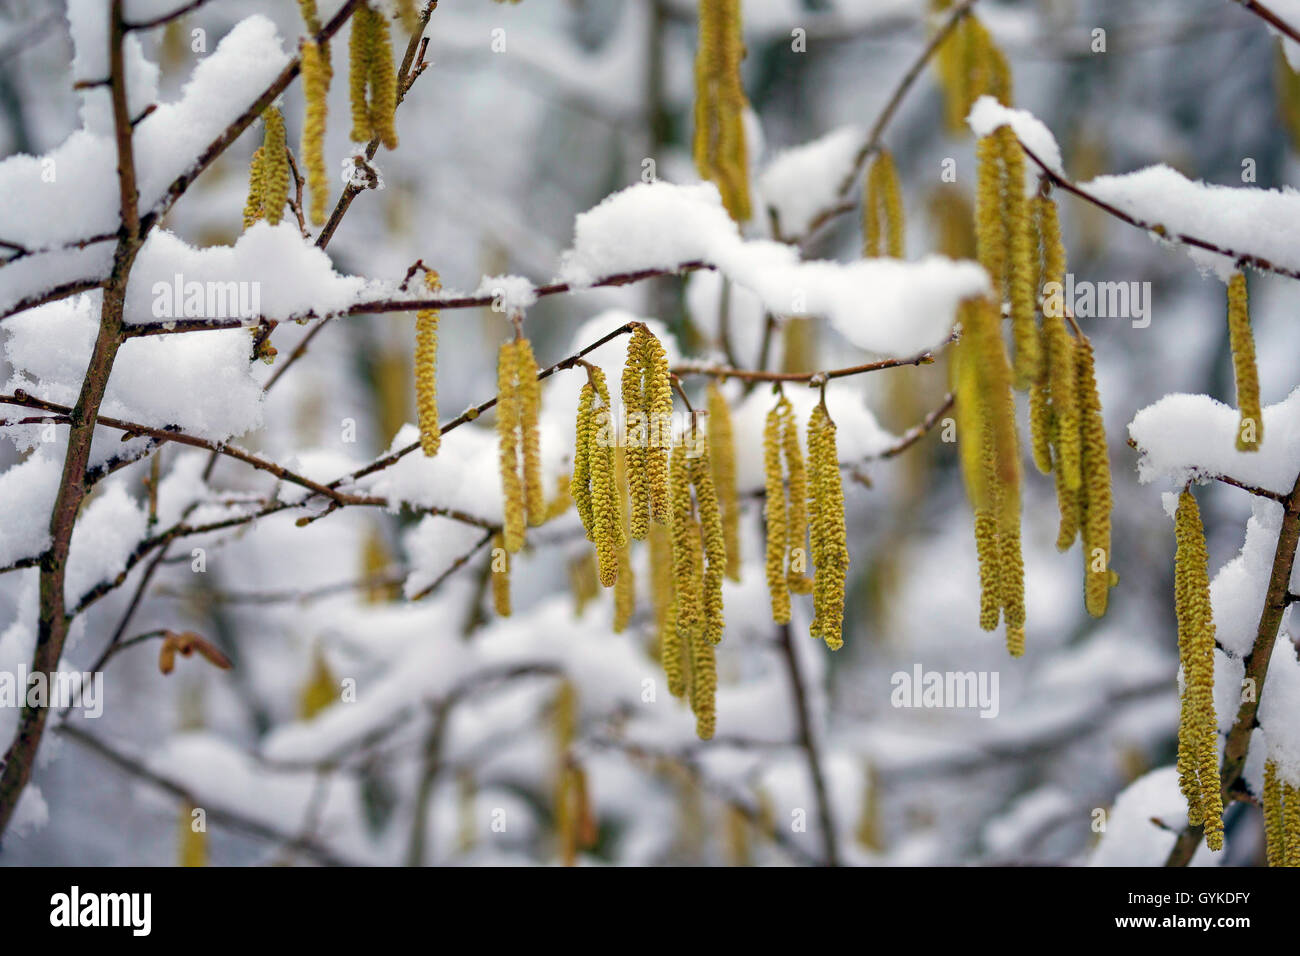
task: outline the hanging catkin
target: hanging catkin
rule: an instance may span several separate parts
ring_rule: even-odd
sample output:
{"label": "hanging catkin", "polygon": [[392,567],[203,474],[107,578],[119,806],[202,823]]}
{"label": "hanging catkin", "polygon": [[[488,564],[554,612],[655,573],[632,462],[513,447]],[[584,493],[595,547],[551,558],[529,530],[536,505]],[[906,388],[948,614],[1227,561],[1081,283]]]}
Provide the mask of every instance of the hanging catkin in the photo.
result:
{"label": "hanging catkin", "polygon": [[[638,326],[629,337],[626,359],[622,375],[621,396],[628,427],[626,454],[630,508],[629,531],[632,538],[638,540],[644,539],[648,533],[650,521],[649,480],[647,472],[647,458],[650,424],[646,418],[648,406],[646,398],[645,373],[644,326]],[[640,416],[640,428],[632,427]]]}
{"label": "hanging catkin", "polygon": [[[512,610],[509,571],[510,573],[510,557],[504,546],[503,535],[499,532],[492,537],[492,559],[489,566],[494,612],[500,617],[510,617]],[[498,554],[501,566],[498,570]]]}
{"label": "hanging catkin", "polygon": [[690,478],[695,491],[703,549],[704,565],[702,584],[703,637],[711,644],[720,643],[723,634],[724,624],[722,597],[722,587],[727,561],[727,554],[722,521],[718,500],[713,482],[708,439],[704,432],[696,429],[693,438],[699,452],[690,461]]}
{"label": "hanging catkin", "polygon": [[1080,336],[1075,342],[1074,349],[1077,365],[1077,389],[1081,434],[1081,483],[1080,519],[1083,542],[1083,559],[1085,563],[1085,602],[1088,612],[1095,617],[1104,616],[1108,602],[1108,594],[1114,579],[1111,569],[1111,521],[1112,499],[1109,460],[1100,400],[1097,387],[1092,346],[1087,336]]}
{"label": "hanging catkin", "polygon": [[814,589],[814,618],[809,631],[812,636],[822,638],[832,651],[842,647],[842,628],[846,578],[849,563],[842,486],[839,468],[835,425],[828,415],[824,402],[819,402],[810,416],[808,427],[811,551],[815,566]]}
{"label": "hanging catkin", "polygon": [[305,114],[300,144],[310,197],[309,218],[315,226],[323,226],[326,220],[326,208],[329,192],[329,182],[324,155],[324,145],[327,115],[327,98],[332,76],[328,45],[319,46],[313,40],[303,40],[300,50],[300,61],[305,103]]}
{"label": "hanging catkin", "polygon": [[901,190],[896,166],[888,150],[880,150],[867,171],[863,202],[863,231],[864,239],[863,256],[867,258],[885,256],[900,259],[904,256],[904,223]]}
{"label": "hanging catkin", "polygon": [[1265,826],[1267,866],[1278,867],[1286,865],[1286,832],[1283,802],[1283,786],[1278,775],[1276,763],[1272,760],[1267,760],[1265,766],[1264,783],[1262,801]]}
{"label": "hanging catkin", "polygon": [[1250,323],[1246,279],[1243,272],[1235,272],[1228,283],[1228,321],[1240,418],[1236,443],[1237,451],[1257,451],[1263,438],[1263,427],[1258,374],[1253,336]]}
{"label": "hanging catkin", "polygon": [[672,451],[670,464],[671,526],[674,579],[674,590],[676,597],[676,627],[683,637],[690,642],[700,630],[704,621],[701,541],[691,496],[690,467],[684,447],[679,444]]}
{"label": "hanging catkin", "polygon": [[686,695],[686,671],[682,657],[682,640],[676,624],[676,603],[672,546],[669,528],[656,524],[649,531],[648,538],[652,596],[655,608],[656,630],[659,657],[666,675],[669,692],[680,699]]}
{"label": "hanging catkin", "polygon": [[[576,430],[574,471],[571,486],[572,495],[587,532],[587,538],[596,544],[599,582],[606,587],[613,587],[618,575],[618,553],[626,543],[615,473],[614,448],[610,440],[601,441],[598,419],[609,421],[611,405],[605,375],[598,365],[587,365],[588,381],[581,390]],[[595,408],[596,399],[600,401],[600,409]],[[612,424],[604,430],[612,433]]]}
{"label": "hanging catkin", "polygon": [[519,469],[519,427],[522,415],[522,406],[517,379],[519,340],[511,340],[500,347],[498,359],[498,382],[497,425],[499,448],[499,460],[504,506],[503,537],[505,550],[510,553],[518,552],[523,546],[525,527],[525,511],[523,487]]}
{"label": "hanging catkin", "polygon": [[651,521],[668,523],[668,441],[671,429],[672,391],[666,354],[661,343],[645,325],[638,325],[630,335],[622,378],[622,400],[628,424],[627,437],[630,507],[630,534],[635,539],[644,539]]}
{"label": "hanging catkin", "polygon": [[781,425],[783,454],[788,481],[788,502],[786,527],[787,583],[791,592],[801,594],[813,593],[813,578],[809,576],[808,531],[809,522],[808,513],[809,495],[808,474],[800,444],[797,424],[792,407],[787,402],[783,408]]}
{"label": "hanging catkin", "polygon": [[766,573],[773,619],[778,624],[789,623],[791,612],[790,595],[786,570],[786,547],[788,532],[785,485],[782,468],[782,445],[783,409],[790,406],[783,394],[775,407],[768,412],[764,432],[765,495],[764,511],[766,542]]}
{"label": "hanging catkin", "polygon": [[748,163],[743,114],[748,107],[741,81],[740,67],[744,52],[741,30],[741,0],[701,0],[699,7],[699,33],[695,72],[696,86],[693,151],[696,168],[702,179],[713,181],[720,191],[725,208],[738,223],[750,218]]}
{"label": "hanging catkin", "polygon": [[709,441],[713,481],[720,503],[724,544],[726,553],[726,576],[733,581],[740,581],[739,523],[740,509],[736,475],[736,463],[733,428],[729,406],[720,388],[712,381],[707,388],[707,406],[709,426]]}
{"label": "hanging catkin", "polygon": [[[936,54],[936,66],[940,85],[944,92],[946,124],[950,132],[959,133],[966,130],[966,119],[975,100],[986,93],[994,96],[1005,105],[1011,105],[1011,81],[1006,59],[994,43],[987,30],[974,15],[967,14],[942,42]],[[937,9],[946,9],[947,5],[934,4]]]}
{"label": "hanging catkin", "polygon": [[541,472],[539,421],[541,400],[541,386],[538,376],[538,367],[529,339],[520,339],[516,346],[516,375],[520,406],[520,431],[522,447],[522,476],[527,522],[534,526],[545,522],[547,508]]}
{"label": "hanging catkin", "polygon": [[398,142],[394,120],[397,96],[395,74],[389,26],[385,17],[364,2],[359,4],[353,17],[350,45],[350,88],[353,125],[350,137],[356,142],[367,142],[378,138],[388,150],[396,149]]}
{"label": "hanging catkin", "polygon": [[1289,783],[1283,783],[1283,814],[1285,833],[1285,867],[1300,867],[1300,788]]}
{"label": "hanging catkin", "polygon": [[[626,628],[635,610],[635,599],[636,589],[630,554],[630,542],[624,540],[617,557],[619,570],[614,587],[614,606],[613,627],[614,633],[622,633]],[[618,508],[624,527],[628,519],[627,497],[625,493],[628,485],[628,470],[626,450],[618,447],[615,451],[615,484],[618,502]]]}
{"label": "hanging catkin", "polygon": [[1190,491],[1184,490],[1180,495],[1176,515],[1175,597],[1179,634],[1180,663],[1183,671],[1183,703],[1180,723],[1178,765],[1181,786],[1189,803],[1189,823],[1203,826],[1207,845],[1213,850],[1221,849],[1223,841],[1221,787],[1217,759],[1217,722],[1213,701],[1215,636],[1208,575],[1208,557],[1198,505]]}
{"label": "hanging catkin", "polygon": [[264,129],[264,143],[254,154],[250,170],[250,190],[244,213],[245,229],[261,219],[275,226],[281,221],[284,207],[288,199],[290,176],[285,127],[282,113],[276,107],[268,107],[262,114]]}
{"label": "hanging catkin", "polygon": [[[440,444],[441,432],[438,414],[436,376],[439,311],[432,309],[418,312],[416,322],[416,345],[414,365],[417,399],[417,409],[421,448],[425,456],[432,457],[437,454]],[[441,288],[439,274],[431,270],[425,273],[426,288],[431,293],[437,293]]]}

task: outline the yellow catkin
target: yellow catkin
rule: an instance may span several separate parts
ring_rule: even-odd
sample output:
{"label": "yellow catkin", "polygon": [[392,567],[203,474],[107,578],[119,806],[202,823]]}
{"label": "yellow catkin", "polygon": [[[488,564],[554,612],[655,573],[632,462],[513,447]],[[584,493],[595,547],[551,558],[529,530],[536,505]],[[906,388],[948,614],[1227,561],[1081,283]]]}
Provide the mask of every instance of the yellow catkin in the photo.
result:
{"label": "yellow catkin", "polygon": [[545,521],[547,508],[541,470],[539,422],[541,402],[541,384],[538,378],[538,366],[530,342],[523,338],[516,346],[517,378],[520,403],[520,435],[522,446],[522,476],[527,520],[530,525],[539,525]]}
{"label": "yellow catkin", "polygon": [[243,215],[243,223],[245,230],[262,218],[266,178],[265,161],[266,152],[264,147],[259,146],[253,154],[250,165],[249,182],[249,190]]}
{"label": "yellow catkin", "polygon": [[288,199],[290,180],[290,171],[283,114],[272,106],[263,113],[265,128],[264,151],[264,167],[265,181],[263,197],[263,217],[270,225],[276,225],[281,221],[285,205]]}
{"label": "yellow catkin", "polygon": [[1278,37],[1275,53],[1275,94],[1282,123],[1289,136],[1293,149],[1300,150],[1300,74],[1291,68],[1286,56],[1282,38]]}
{"label": "yellow catkin", "polygon": [[[614,586],[614,606],[613,627],[614,633],[621,633],[625,630],[635,611],[636,588],[630,553],[630,545],[626,540],[618,552],[619,571]],[[615,452],[615,484],[617,491],[618,505],[624,526],[628,520],[628,512],[626,491],[629,476],[626,451],[619,447]]]}
{"label": "yellow catkin", "polygon": [[1037,469],[1043,474],[1050,474],[1053,467],[1051,446],[1053,423],[1049,388],[1046,384],[1031,383],[1029,394],[1031,445],[1032,458]]}
{"label": "yellow catkin", "polygon": [[352,127],[350,137],[355,142],[368,142],[372,137],[371,115],[367,97],[367,90],[378,43],[378,31],[382,25],[380,16],[364,2],[358,5],[352,20],[349,48],[349,81]]}
{"label": "yellow catkin", "polygon": [[324,146],[327,116],[327,100],[332,74],[327,47],[323,49],[312,40],[303,40],[300,50],[301,71],[305,101],[305,112],[300,144],[310,198],[308,214],[315,227],[323,226],[326,220],[326,208],[329,195],[329,180],[324,153]]}
{"label": "yellow catkin", "polygon": [[1279,778],[1275,761],[1267,760],[1265,766],[1264,783],[1262,797],[1262,802],[1265,825],[1267,865],[1271,867],[1286,866],[1286,833],[1283,802],[1283,787]]}
{"label": "yellow catkin", "polygon": [[822,638],[832,651],[843,647],[842,630],[846,580],[849,563],[842,484],[839,468],[835,426],[823,403],[818,403],[809,418],[808,439],[810,474],[810,523],[813,559],[815,564],[814,591],[814,618],[810,630],[812,636]]}
{"label": "yellow catkin", "polygon": [[1085,601],[1088,612],[1096,618],[1105,614],[1112,580],[1111,569],[1111,520],[1112,498],[1109,460],[1101,406],[1096,380],[1092,345],[1085,335],[1076,340],[1074,349],[1077,365],[1077,389],[1081,434],[1081,525],[1085,574]]}
{"label": "yellow catkin", "polygon": [[668,527],[654,524],[649,531],[648,538],[652,596],[655,611],[656,640],[660,660],[666,675],[669,692],[680,699],[686,695],[686,674],[683,666],[681,637],[676,625],[676,600],[674,586],[674,569],[671,538]]}
{"label": "yellow catkin", "polygon": [[1025,163],[1024,154],[1014,133],[1009,126],[1003,126],[994,132],[1000,147],[1003,170],[1003,216],[1006,234],[1008,271],[1007,282],[1014,346],[1014,373],[1018,387],[1027,387],[1029,383],[1042,381],[1043,371],[1040,332],[1035,322],[1035,315],[1038,243],[1034,220],[1029,214],[1028,203],[1024,194]]}
{"label": "yellow catkin", "polygon": [[694,441],[698,443],[698,453],[690,462],[690,476],[695,492],[705,562],[702,580],[703,637],[712,645],[721,642],[724,626],[722,587],[727,561],[727,554],[720,508],[713,481],[709,443],[703,432],[696,431]]}
{"label": "yellow catkin", "polygon": [[669,523],[669,485],[668,468],[673,402],[669,365],[666,353],[660,340],[647,330],[644,345],[644,389],[649,443],[646,452],[646,470],[652,520],[662,523]]}
{"label": "yellow catkin", "polygon": [[598,397],[594,386],[590,380],[581,387],[576,418],[574,464],[570,482],[569,492],[587,534],[588,540],[594,541],[594,530],[595,526],[590,489],[591,459],[596,440],[595,403]]}
{"label": "yellow catkin", "polygon": [[716,725],[716,690],[717,686],[715,646],[707,640],[703,633],[697,632],[692,642],[691,677],[691,705],[696,718],[696,733],[701,740],[709,740],[714,736]]}
{"label": "yellow catkin", "polygon": [[764,512],[766,539],[766,574],[773,618],[777,624],[789,623],[791,613],[790,594],[787,580],[785,556],[788,529],[784,479],[782,468],[782,409],[790,405],[783,395],[767,416],[764,431],[765,498]]}
{"label": "yellow catkin", "polygon": [[397,0],[396,4],[397,14],[407,32],[414,32],[418,25],[419,19],[419,14],[417,6],[417,0]]}
{"label": "yellow catkin", "polygon": [[[598,576],[602,587],[613,587],[619,572],[618,554],[627,541],[622,523],[620,497],[616,483],[613,442],[599,440],[599,429],[595,429],[588,443],[590,486],[590,506],[592,525],[587,532],[596,545]],[[606,419],[610,409],[609,395],[603,371],[593,364],[588,370],[597,395],[601,400]],[[612,432],[612,424],[607,427]]]}
{"label": "yellow catkin", "polygon": [[678,445],[672,451],[670,465],[671,518],[670,526],[672,542],[674,589],[676,600],[676,628],[689,649],[693,649],[693,640],[701,632],[704,620],[701,541],[691,496],[690,467],[684,446]]}
{"label": "yellow catkin", "polygon": [[809,523],[808,512],[809,496],[808,473],[800,445],[797,424],[792,407],[787,403],[783,406],[782,423],[782,448],[788,483],[788,498],[786,546],[788,587],[792,593],[807,594],[813,592],[813,579],[809,574],[808,527]]}
{"label": "yellow catkin", "polygon": [[1228,321],[1235,376],[1237,399],[1240,415],[1236,446],[1239,451],[1257,451],[1262,441],[1263,427],[1258,372],[1256,362],[1254,341],[1250,323],[1246,279],[1243,272],[1235,272],[1228,284]]}
{"label": "yellow catkin", "polygon": [[395,124],[395,111],[397,103],[396,73],[389,25],[386,18],[377,14],[378,24],[375,30],[375,43],[370,61],[369,83],[370,87],[369,116],[373,137],[378,137],[387,150],[395,150],[399,144]]}
{"label": "yellow catkin", "polygon": [[331,671],[323,654],[317,649],[313,656],[312,668],[308,679],[299,692],[298,699],[298,716],[304,720],[310,720],[340,699],[339,684]]}
{"label": "yellow catkin", "polygon": [[319,16],[316,0],[299,0],[300,11],[305,25],[309,33],[313,35],[317,34],[321,32],[322,26]]}
{"label": "yellow catkin", "polygon": [[[936,52],[936,68],[945,99],[945,120],[950,133],[960,133],[966,130],[966,118],[975,100],[986,93],[994,96],[1005,105],[1010,105],[1012,88],[1009,70],[1005,57],[993,42],[987,30],[975,16],[967,14],[955,27]],[[934,5],[937,10],[946,10],[949,5],[945,2]]]}
{"label": "yellow catkin", "polygon": [[1181,785],[1189,802],[1199,813],[1189,812],[1189,822],[1195,825],[1195,816],[1200,816],[1207,844],[1213,850],[1221,849],[1223,840],[1221,789],[1217,759],[1217,722],[1213,700],[1215,633],[1209,588],[1208,557],[1202,524],[1196,500],[1189,490],[1181,492],[1176,512],[1175,599],[1179,633],[1180,662],[1183,670],[1184,694],[1180,724],[1178,761]]}
{"label": "yellow catkin", "polygon": [[1300,867],[1300,788],[1289,783],[1283,783],[1283,798],[1284,802],[1283,813],[1285,832],[1285,866],[1290,867]]}
{"label": "yellow catkin", "polygon": [[726,576],[733,581],[740,581],[741,564],[739,538],[740,505],[737,486],[734,435],[729,406],[720,388],[711,382],[707,391],[708,430],[713,483],[720,502],[723,536],[726,555]]}
{"label": "yellow catkin", "polygon": [[901,259],[904,254],[904,224],[902,198],[897,169],[889,150],[880,150],[867,172],[863,203],[864,257],[886,256]]}
{"label": "yellow catkin", "polygon": [[997,136],[990,134],[979,139],[976,145],[977,176],[975,209],[977,258],[987,271],[993,286],[996,301],[1001,304],[1005,292],[1006,256],[1002,196],[1001,148]]}
{"label": "yellow catkin", "polygon": [[510,553],[518,552],[523,546],[525,530],[525,510],[523,488],[519,470],[519,424],[521,416],[521,404],[516,375],[518,367],[517,352],[519,342],[513,340],[500,346],[498,361],[498,382],[497,425],[499,448],[499,461],[504,507],[503,538],[505,550]]}
{"label": "yellow catkin", "polygon": [[744,52],[741,30],[741,0],[702,0],[699,6],[699,37],[695,69],[696,85],[693,149],[694,161],[701,178],[712,181],[718,186],[724,205],[732,218],[739,222],[748,220],[751,212],[748,178],[748,160],[743,116],[748,106],[741,82],[740,67]]}
{"label": "yellow catkin", "polygon": [[494,611],[498,617],[510,617],[512,612],[510,582],[510,555],[505,551],[503,535],[499,532],[492,539],[493,556],[490,566],[491,589]]}
{"label": "yellow catkin", "polygon": [[647,471],[648,446],[651,428],[648,418],[648,406],[646,398],[646,329],[638,325],[629,338],[621,385],[621,396],[627,424],[626,452],[630,506],[629,533],[633,539],[640,540],[647,536],[650,523],[649,477]]}
{"label": "yellow catkin", "polygon": [[1071,491],[1078,490],[1082,479],[1080,416],[1077,395],[1077,364],[1074,352],[1074,344],[1066,325],[1063,295],[1066,262],[1055,202],[1045,197],[1035,199],[1035,211],[1043,254],[1043,338],[1046,355],[1046,380],[1051,399],[1051,415],[1053,424],[1054,466],[1064,477],[1058,484]]}
{"label": "yellow catkin", "polygon": [[[417,313],[416,326],[416,346],[414,364],[418,420],[421,448],[425,456],[432,457],[437,454],[440,446],[441,433],[438,415],[436,376],[439,310],[424,310]],[[438,272],[428,271],[425,275],[426,287],[430,293],[435,293],[441,289]]]}

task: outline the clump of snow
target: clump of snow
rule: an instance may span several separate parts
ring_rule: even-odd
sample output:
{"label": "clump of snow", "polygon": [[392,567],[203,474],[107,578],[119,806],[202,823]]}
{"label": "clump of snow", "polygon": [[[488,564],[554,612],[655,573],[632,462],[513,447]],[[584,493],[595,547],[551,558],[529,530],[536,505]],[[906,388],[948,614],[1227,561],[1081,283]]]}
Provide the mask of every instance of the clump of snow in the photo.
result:
{"label": "clump of snow", "polygon": [[799,236],[805,233],[818,213],[834,204],[840,184],[853,173],[856,158],[864,140],[864,131],[858,126],[843,126],[809,143],[781,151],[767,166],[757,178],[756,185],[764,203],[775,212],[781,235]]}
{"label": "clump of snow", "polygon": [[1129,433],[1141,453],[1138,463],[1139,480],[1146,483],[1165,477],[1180,485],[1190,480],[1222,475],[1281,495],[1290,492],[1300,467],[1300,388],[1279,403],[1263,408],[1263,438],[1255,452],[1237,452],[1235,445],[1240,413],[1206,395],[1170,394],[1138,412],[1129,426]]}
{"label": "clump of snow", "polygon": [[1277,764],[1279,773],[1285,780],[1295,786],[1300,786],[1300,723],[1296,720],[1300,711],[1300,666],[1295,645],[1286,633],[1282,631],[1275,642],[1265,682],[1259,697],[1258,720],[1266,735],[1268,757]]}
{"label": "clump of snow", "polygon": [[[1006,125],[1010,126],[1018,139],[1027,147],[1054,173],[1064,176],[1060,149],[1053,135],[1047,127],[1027,110],[1010,108],[1004,106],[991,96],[983,95],[973,105],[967,121],[975,136],[982,137],[990,134],[999,127]],[[1039,171],[1035,163],[1028,161],[1025,170],[1025,182],[1026,196],[1036,191]]]}
{"label": "clump of snow", "polygon": [[[1177,832],[1186,824],[1187,804],[1179,789],[1177,768],[1170,766],[1154,770],[1137,779],[1121,792],[1107,815],[1106,828],[1099,843],[1087,861],[1090,866],[1162,866],[1177,838]],[[1201,844],[1190,865],[1212,865],[1216,862],[1207,846]],[[1159,820],[1164,826],[1159,825],[1152,820]]]}
{"label": "clump of snow", "polygon": [[1254,499],[1252,503],[1252,515],[1247,523],[1244,541],[1240,553],[1223,565],[1214,577],[1210,589],[1217,643],[1241,660],[1250,652],[1256,638],[1261,611],[1266,595],[1282,519],[1282,507],[1273,501]]}
{"label": "clump of snow", "polygon": [[532,281],[525,277],[512,275],[484,276],[474,294],[478,296],[491,296],[494,300],[494,309],[498,308],[505,314],[526,310],[538,300]]}
{"label": "clump of snow", "polygon": [[716,187],[710,183],[688,186],[657,182],[638,184],[607,197],[601,204],[576,218],[573,247],[562,256],[561,278],[579,289],[609,275],[675,268],[694,261],[711,264],[737,283],[757,293],[769,311],[782,315],[822,315],[856,347],[881,355],[906,356],[938,346],[949,334],[959,302],[989,292],[987,275],[979,265],[930,255],[916,262],[877,259],[844,264],[825,261],[800,261],[794,247],[766,240],[744,241],[723,207]]}
{"label": "clump of snow", "polygon": [[[190,334],[164,335],[128,339],[119,349],[101,408],[101,415],[155,427],[176,426],[189,433],[219,441],[251,431],[261,425],[263,389],[250,373],[248,333],[238,329]],[[22,388],[43,399],[70,406],[76,402],[99,325],[99,296],[82,295],[30,310],[7,320],[6,356],[15,371],[4,390]]]}
{"label": "clump of snow", "polygon": [[40,554],[50,545],[49,519],[62,473],[61,461],[38,451],[24,461],[12,466],[0,474],[0,499],[5,505],[0,511],[0,567],[8,566],[18,560]]}
{"label": "clump of snow", "polygon": [[74,528],[68,557],[65,587],[65,601],[72,608],[83,594],[102,581],[114,578],[125,569],[128,559],[138,543],[147,536],[147,514],[127,493],[123,485],[115,483],[86,506]]}
{"label": "clump of snow", "polygon": [[319,315],[339,310],[353,303],[367,285],[360,277],[338,275],[325,252],[303,237],[294,224],[284,221],[274,227],[262,221],[247,229],[232,246],[218,246],[196,249],[168,231],[154,231],[138,254],[127,288],[124,320],[129,324],[155,324],[183,318],[224,319],[289,318],[313,311]]}
{"label": "clump of snow", "polygon": [[[1153,228],[1160,225],[1168,236],[1184,235],[1200,239],[1232,252],[1256,256],[1284,268],[1300,271],[1300,256],[1295,239],[1294,223],[1300,218],[1300,192],[1290,188],[1230,187],[1189,180],[1177,171],[1161,164],[1122,175],[1102,176],[1081,185],[1083,189]],[[1198,267],[1227,281],[1237,269],[1235,257],[1188,246],[1186,250]]]}

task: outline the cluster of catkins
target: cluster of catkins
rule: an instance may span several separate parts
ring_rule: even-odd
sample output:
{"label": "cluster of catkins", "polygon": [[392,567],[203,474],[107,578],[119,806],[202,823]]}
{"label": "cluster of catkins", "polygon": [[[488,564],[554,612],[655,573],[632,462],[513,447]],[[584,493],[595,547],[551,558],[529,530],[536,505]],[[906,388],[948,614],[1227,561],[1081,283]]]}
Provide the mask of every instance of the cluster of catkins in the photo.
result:
{"label": "cluster of catkins", "polygon": [[[352,21],[349,57],[353,141],[380,142],[390,150],[397,147],[394,114],[399,97],[389,26],[385,17],[363,2],[356,9]],[[316,226],[324,226],[330,185],[324,154],[328,94],[333,75],[329,45],[318,37],[323,29],[315,0],[298,0],[307,34],[299,43],[299,61],[305,104],[300,149],[310,201],[304,215]],[[255,152],[250,171],[250,190],[244,214],[244,228],[262,220],[278,225],[289,193],[289,162],[283,118],[277,108],[269,107],[263,114],[265,132],[263,145]],[[417,28],[419,19],[414,0],[401,0],[397,13],[411,31]]]}
{"label": "cluster of catkins", "polygon": [[[1043,185],[1035,197],[1025,195],[1025,157],[1012,127],[1004,124],[976,142],[975,255],[992,279],[993,298],[965,302],[960,309],[960,336],[951,363],[964,480],[973,507],[981,590],[979,625],[990,631],[1005,623],[1008,650],[1016,657],[1023,653],[1025,636],[1024,566],[1021,545],[1020,445],[1015,422],[1015,390],[1029,390],[1032,458],[1040,471],[1055,474],[1060,520],[1057,547],[1064,552],[1081,536],[1083,546],[1085,607],[1094,616],[1105,614],[1109,590],[1118,580],[1111,567],[1111,479],[1091,344],[1067,313],[1061,298],[1066,265],[1055,206]],[[939,47],[937,64],[954,128],[960,127],[975,100],[987,94],[1010,106],[1013,84],[1006,60],[979,19],[967,14]],[[889,219],[892,162],[882,155],[867,184],[868,208],[864,217],[868,255],[880,245],[880,228],[874,208],[881,203]],[[1005,316],[1010,326],[1010,352],[1003,328]]]}

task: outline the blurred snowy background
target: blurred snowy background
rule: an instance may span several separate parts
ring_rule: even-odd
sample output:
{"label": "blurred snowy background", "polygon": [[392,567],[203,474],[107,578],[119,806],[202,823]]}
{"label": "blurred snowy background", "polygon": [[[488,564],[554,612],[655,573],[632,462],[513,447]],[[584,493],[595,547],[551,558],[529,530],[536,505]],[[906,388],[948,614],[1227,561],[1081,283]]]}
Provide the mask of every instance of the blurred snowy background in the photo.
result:
{"label": "blurred snowy background", "polygon": [[[653,629],[642,554],[637,615],[627,633],[614,636],[607,592],[576,610],[569,570],[588,548],[573,520],[541,530],[513,566],[514,617],[497,621],[484,594],[485,551],[420,602],[401,597],[431,582],[477,535],[452,522],[353,508],[302,529],[282,514],[246,531],[186,541],[159,567],[131,628],[193,629],[220,645],[236,666],[222,673],[193,658],[163,678],[151,644],[122,651],[107,668],[104,717],[69,719],[113,749],[117,762],[70,735],[48,734],[24,826],[7,835],[0,864],[175,864],[191,803],[208,811],[207,855],[213,864],[339,861],[455,863],[556,863],[562,856],[554,811],[557,780],[565,763],[585,769],[596,831],[579,858],[586,863],[782,864],[825,860],[821,816],[786,659],[766,606],[758,507],[744,521],[745,581],[725,589],[728,629],[719,653],[718,739],[702,744],[648,651]],[[867,481],[846,481],[851,567],[844,649],[834,655],[806,635],[809,607],[797,600],[793,642],[840,861],[877,864],[1084,863],[1095,850],[1097,808],[1131,862],[1159,863],[1173,836],[1146,824],[1170,788],[1114,806],[1126,785],[1173,760],[1178,709],[1171,530],[1157,487],[1139,485],[1126,425],[1140,409],[1172,390],[1234,398],[1222,284],[1136,231],[1062,194],[1058,200],[1076,280],[1151,282],[1150,326],[1119,319],[1082,320],[1095,345],[1114,475],[1116,588],[1104,620],[1085,615],[1078,547],[1058,555],[1051,479],[1026,477],[1027,655],[1012,662],[999,635],[979,631],[972,526],[952,447],[930,435],[901,457],[862,466]],[[549,280],[572,237],[573,216],[640,178],[647,156],[669,182],[696,181],[689,155],[695,28],[690,0],[443,0],[428,27],[430,65],[398,112],[399,150],[378,154],[385,188],[359,196],[328,250],[340,272],[395,280],[419,257],[459,289],[500,273]],[[1278,92],[1276,42],[1260,22],[1226,0],[985,0],[976,9],[1012,63],[1016,101],[1052,128],[1075,181],[1161,162],[1208,182],[1240,186],[1243,159],[1254,159],[1258,186],[1283,187],[1299,172]],[[745,86],[762,132],[749,151],[756,175],[782,150],[874,120],[933,26],[928,0],[745,0]],[[335,321],[266,401],[263,427],[239,441],[268,457],[332,475],[383,452],[413,415],[411,314]],[[68,26],[59,0],[0,0],[0,155],[47,152],[80,126]],[[953,213],[973,197],[973,139],[945,127],[942,94],[927,70],[884,135],[903,178],[909,258],[965,242]],[[546,365],[635,315],[660,319],[681,356],[713,357],[719,279],[707,274],[543,300],[528,313],[528,331]],[[192,30],[205,30],[207,52],[246,15],[270,16],[288,47],[302,29],[294,0],[217,0],[143,41],[161,68],[161,98],[174,98],[198,60]],[[444,314],[440,342],[439,405],[449,413],[491,397],[503,317],[479,309]],[[165,224],[192,244],[229,244],[239,237],[250,155],[261,139],[251,131],[200,179]],[[1295,384],[1294,281],[1250,277],[1264,404],[1281,401]],[[859,396],[884,431],[900,435],[940,402],[948,384],[941,364],[847,379],[836,391]],[[891,706],[892,675],[923,670],[997,673],[998,713]],[[1217,486],[1201,492],[1213,571],[1239,550],[1251,502],[1243,492]],[[788,332],[774,361],[826,369],[870,359],[821,324]],[[140,572],[75,628],[64,667],[88,666],[120,618]],[[577,382],[558,377],[543,389],[545,440],[558,469],[571,444]],[[455,447],[482,457],[481,486],[445,488],[472,508],[497,494],[490,421],[465,428]],[[755,364],[764,315],[739,291],[730,299],[732,346],[741,364]],[[332,176],[349,153],[346,81],[336,66],[327,147]],[[1228,863],[1249,864],[1262,852],[1256,815],[1230,813]],[[820,237],[809,255],[853,260],[862,242],[854,214]],[[223,460],[210,479],[213,497],[266,488],[262,477]],[[32,570],[0,577],[0,629],[21,615]],[[193,483],[207,455],[167,446],[162,472]],[[303,100],[296,84],[283,99],[294,144]],[[286,327],[275,339],[283,359],[304,330]],[[757,413],[736,420],[741,442],[756,440]],[[145,464],[116,479],[139,498]],[[356,703],[338,702],[337,686],[355,680]],[[192,571],[191,547],[205,548],[206,572]],[[939,180],[948,157],[956,159],[956,184]],[[807,52],[791,51],[794,29],[806,30]],[[659,682],[655,701],[643,700],[644,680]],[[0,441],[0,467],[20,457]]]}

